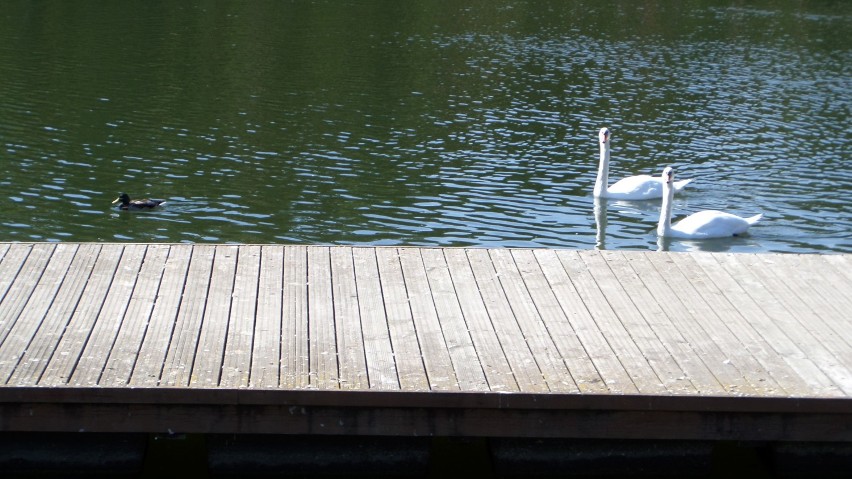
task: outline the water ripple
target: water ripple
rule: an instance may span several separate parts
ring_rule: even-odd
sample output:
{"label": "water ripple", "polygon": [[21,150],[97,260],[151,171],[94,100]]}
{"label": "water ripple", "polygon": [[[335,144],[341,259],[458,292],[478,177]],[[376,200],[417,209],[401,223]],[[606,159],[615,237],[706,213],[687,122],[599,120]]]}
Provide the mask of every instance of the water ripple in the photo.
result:
{"label": "water ripple", "polygon": [[[0,137],[5,207],[0,239],[23,240],[255,242],[440,245],[807,252],[852,251],[852,213],[844,192],[852,190],[850,114],[852,49],[843,33],[852,23],[852,12],[843,5],[720,7],[705,1],[685,7],[665,2],[599,2],[581,7],[570,2],[509,2],[513,15],[485,5],[459,5],[446,14],[381,25],[346,6],[314,1],[317,17],[306,11],[303,20],[279,29],[273,19],[289,19],[284,2],[267,6],[275,15],[229,15],[232,23],[212,25],[193,18],[196,8],[170,10],[170,22],[130,1],[138,22],[127,22],[128,14],[92,25],[95,7],[83,5],[67,11],[65,21],[51,29],[16,26],[11,19],[33,22],[39,12],[0,14]],[[604,125],[614,130],[611,175],[658,174],[666,164],[696,181],[674,202],[677,217],[708,207],[747,215],[763,211],[765,218],[748,237],[722,243],[658,242],[654,230],[659,213],[658,203],[609,202],[597,217],[590,193],[597,169],[597,130]],[[166,209],[136,214],[116,211],[110,202],[121,192],[169,199]],[[377,28],[350,30],[344,26],[368,22]],[[227,4],[215,8],[243,10],[249,6]]]}

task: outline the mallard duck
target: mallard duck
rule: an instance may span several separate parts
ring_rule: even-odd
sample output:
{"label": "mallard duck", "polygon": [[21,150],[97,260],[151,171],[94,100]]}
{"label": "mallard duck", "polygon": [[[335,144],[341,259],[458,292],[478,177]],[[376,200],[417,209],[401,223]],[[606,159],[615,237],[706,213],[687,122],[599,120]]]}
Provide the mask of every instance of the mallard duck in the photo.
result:
{"label": "mallard duck", "polygon": [[120,202],[119,209],[124,210],[151,210],[165,204],[165,200],[153,199],[145,199],[131,200],[127,193],[123,193],[111,203],[115,204]]}
{"label": "mallard duck", "polygon": [[[612,185],[608,185],[609,177],[610,143],[611,131],[605,127],[599,130],[600,158],[598,173],[593,192],[594,197],[601,197],[622,200],[638,200],[657,199],[663,197],[663,186],[660,178],[647,175],[639,175],[626,177],[621,179]],[[672,184],[675,192],[679,191],[693,180],[687,179]]]}

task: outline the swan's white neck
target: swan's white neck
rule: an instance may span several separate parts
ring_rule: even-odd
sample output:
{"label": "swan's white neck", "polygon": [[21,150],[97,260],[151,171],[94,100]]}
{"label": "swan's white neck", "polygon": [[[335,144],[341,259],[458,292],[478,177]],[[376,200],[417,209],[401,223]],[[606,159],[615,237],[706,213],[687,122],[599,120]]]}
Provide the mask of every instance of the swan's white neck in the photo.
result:
{"label": "swan's white neck", "polygon": [[658,236],[669,236],[671,232],[671,219],[674,190],[673,185],[664,178],[662,182],[663,186],[662,204],[657,231]]}
{"label": "swan's white neck", "polygon": [[605,197],[608,185],[608,168],[610,156],[610,148],[608,140],[607,142],[600,142],[600,159],[598,171],[593,193],[595,197]]}

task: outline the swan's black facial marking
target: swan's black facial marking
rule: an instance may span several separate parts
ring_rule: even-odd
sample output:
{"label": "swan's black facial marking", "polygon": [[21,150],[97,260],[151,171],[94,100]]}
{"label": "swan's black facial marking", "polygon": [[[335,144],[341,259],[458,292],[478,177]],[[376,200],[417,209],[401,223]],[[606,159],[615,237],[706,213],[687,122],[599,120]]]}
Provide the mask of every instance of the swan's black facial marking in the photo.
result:
{"label": "swan's black facial marking", "polygon": [[611,135],[611,131],[608,128],[604,127],[599,132],[599,141],[602,143],[606,143],[608,142]]}

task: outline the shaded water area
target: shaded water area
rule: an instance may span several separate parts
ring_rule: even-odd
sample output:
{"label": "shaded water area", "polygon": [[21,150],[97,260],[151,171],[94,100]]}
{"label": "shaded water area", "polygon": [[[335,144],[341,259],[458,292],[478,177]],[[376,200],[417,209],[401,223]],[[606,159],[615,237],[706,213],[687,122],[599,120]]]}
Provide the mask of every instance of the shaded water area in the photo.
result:
{"label": "shaded water area", "polygon": [[[700,250],[744,252],[852,252],[852,124],[852,3],[844,1],[792,2],[656,2],[523,0],[402,2],[389,0],[243,1],[84,1],[4,0],[0,5],[0,227],[1,241],[85,241],[272,243]],[[677,168],[679,178],[695,178],[688,192],[675,198],[674,218],[702,209],[720,209],[744,216],[764,212],[764,219],[744,237],[702,242],[656,240],[659,202],[605,202],[596,208],[591,194],[598,163],[597,130],[604,125],[613,129],[611,179],[633,174],[659,174],[667,164]],[[157,212],[122,214],[109,203],[120,193],[168,199],[167,207]]]}

